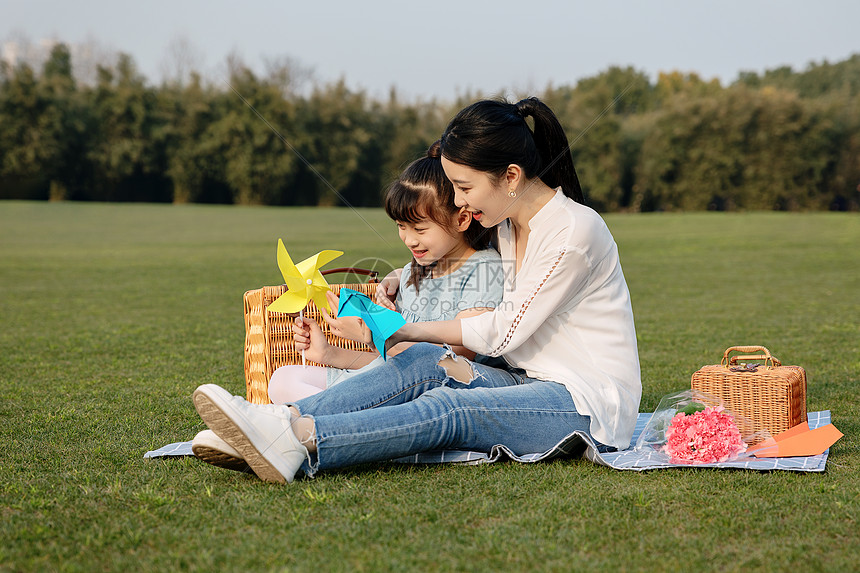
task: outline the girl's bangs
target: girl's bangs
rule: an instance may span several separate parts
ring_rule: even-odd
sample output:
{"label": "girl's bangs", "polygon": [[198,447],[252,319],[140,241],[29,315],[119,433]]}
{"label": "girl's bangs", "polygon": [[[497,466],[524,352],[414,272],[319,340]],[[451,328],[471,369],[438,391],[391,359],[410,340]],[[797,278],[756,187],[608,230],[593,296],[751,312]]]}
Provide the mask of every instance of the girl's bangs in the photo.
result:
{"label": "girl's bangs", "polygon": [[385,208],[388,215],[392,220],[408,223],[416,224],[428,218],[429,211],[427,207],[429,193],[425,189],[409,186],[398,180],[390,189],[386,196]]}

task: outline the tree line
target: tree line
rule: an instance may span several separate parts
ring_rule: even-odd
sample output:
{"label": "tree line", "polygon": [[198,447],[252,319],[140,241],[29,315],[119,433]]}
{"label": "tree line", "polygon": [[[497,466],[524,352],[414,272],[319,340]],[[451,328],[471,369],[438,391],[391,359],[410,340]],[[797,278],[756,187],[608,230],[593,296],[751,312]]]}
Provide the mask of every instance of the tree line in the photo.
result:
{"label": "tree line", "polygon": [[[41,67],[0,62],[0,198],[287,205],[379,206],[384,188],[408,162],[420,156],[457,110],[478,97],[467,94],[454,101],[402,101],[393,89],[384,102],[347,87],[343,81],[318,84],[309,90],[297,89],[296,67],[285,61],[260,74],[238,61],[230,62],[223,82],[209,82],[193,71],[187,78],[151,86],[129,55],[119,54],[114,63],[98,66],[94,82],[76,82],[69,47],[58,43]],[[571,141],[572,152],[588,203],[600,211],[714,210],[859,210],[860,198],[860,54],[836,63],[811,63],[804,72],[785,67],[758,73],[744,72],[729,86],[681,72],[662,73],[655,81],[631,67],[614,67],[569,86],[549,86],[537,95],[556,111]]]}

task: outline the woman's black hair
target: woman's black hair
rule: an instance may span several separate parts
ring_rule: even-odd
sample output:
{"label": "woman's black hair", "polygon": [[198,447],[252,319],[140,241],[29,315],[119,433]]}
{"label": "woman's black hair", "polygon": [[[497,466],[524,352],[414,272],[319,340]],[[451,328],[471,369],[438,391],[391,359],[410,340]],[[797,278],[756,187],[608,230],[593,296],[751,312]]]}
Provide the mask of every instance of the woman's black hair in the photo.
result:
{"label": "woman's black hair", "polygon": [[[426,156],[411,163],[389,187],[385,197],[385,210],[389,217],[395,221],[415,224],[428,218],[448,230],[453,230],[452,219],[459,211],[454,202],[454,188],[446,176],[441,164],[440,142],[438,140],[429,147]],[[481,250],[487,248],[490,236],[477,221],[473,220],[463,235],[468,245],[475,250]],[[417,263],[413,258],[410,277],[406,286],[414,285],[417,293],[421,280],[428,276],[435,264],[424,266]]]}
{"label": "woman's black hair", "polygon": [[[452,119],[441,138],[441,153],[450,161],[501,177],[511,164],[519,165],[528,179],[538,177],[551,188],[561,187],[564,193],[576,202],[584,204],[584,198],[574,166],[567,138],[557,118],[550,108],[534,96],[513,104],[504,101],[490,100],[479,101],[463,109]],[[534,131],[529,127],[525,118],[531,116],[534,120]]]}

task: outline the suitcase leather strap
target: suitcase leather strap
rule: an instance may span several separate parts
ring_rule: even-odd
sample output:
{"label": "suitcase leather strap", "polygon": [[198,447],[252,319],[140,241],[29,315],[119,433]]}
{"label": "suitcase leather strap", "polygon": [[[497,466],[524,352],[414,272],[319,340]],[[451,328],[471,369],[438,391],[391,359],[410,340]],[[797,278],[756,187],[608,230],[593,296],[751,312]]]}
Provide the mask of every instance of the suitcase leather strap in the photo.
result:
{"label": "suitcase leather strap", "polygon": [[[734,346],[726,349],[720,365],[725,366],[734,365],[740,362],[746,362],[758,360],[764,361],[767,367],[781,366],[781,362],[775,357],[773,357],[768,349],[762,346]],[[740,352],[745,353],[760,352],[763,354],[749,355],[751,354],[728,356],[733,352]]]}

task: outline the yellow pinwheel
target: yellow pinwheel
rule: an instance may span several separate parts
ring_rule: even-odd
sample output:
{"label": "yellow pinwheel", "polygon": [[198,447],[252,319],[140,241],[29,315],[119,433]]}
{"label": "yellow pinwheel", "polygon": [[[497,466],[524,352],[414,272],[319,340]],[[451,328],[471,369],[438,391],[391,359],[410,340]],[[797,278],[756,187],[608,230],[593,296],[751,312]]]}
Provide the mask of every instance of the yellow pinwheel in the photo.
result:
{"label": "yellow pinwheel", "polygon": [[324,294],[330,289],[319,269],[344,253],[340,251],[325,250],[296,264],[293,263],[281,239],[278,240],[277,261],[288,290],[268,306],[268,310],[275,312],[290,313],[301,312],[312,299],[318,307],[331,310]]}

